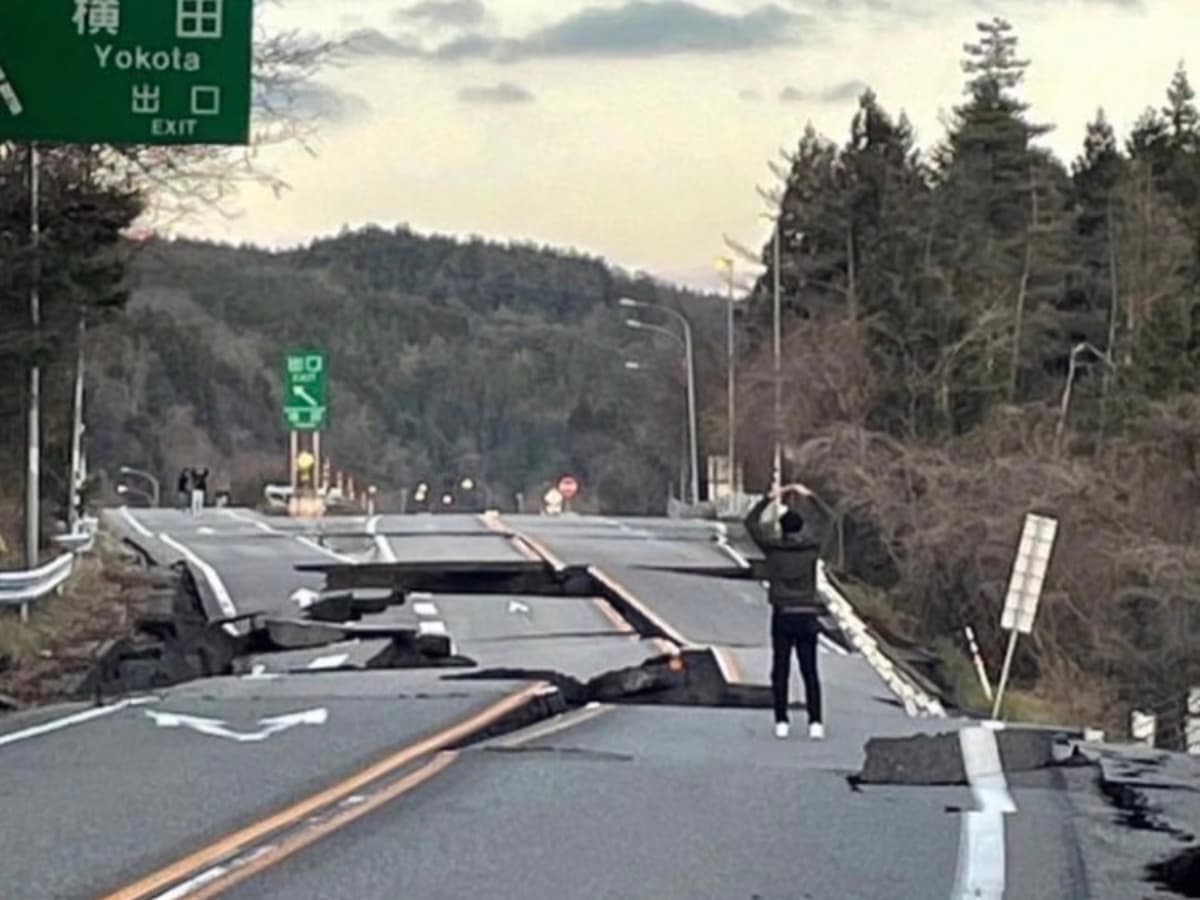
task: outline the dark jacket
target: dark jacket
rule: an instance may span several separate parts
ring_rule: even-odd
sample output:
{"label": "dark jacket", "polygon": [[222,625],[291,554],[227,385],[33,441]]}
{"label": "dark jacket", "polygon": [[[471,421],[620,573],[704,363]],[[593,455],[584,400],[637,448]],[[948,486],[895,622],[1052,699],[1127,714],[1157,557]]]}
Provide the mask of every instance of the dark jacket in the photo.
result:
{"label": "dark jacket", "polygon": [[748,532],[765,556],[767,576],[769,580],[769,601],[776,610],[800,613],[823,614],[827,610],[817,590],[817,563],[832,531],[833,515],[827,506],[814,496],[804,498],[804,505],[798,510],[805,520],[804,528],[797,534],[775,537],[768,535],[762,524],[762,515],[772,501],[768,496],[761,499],[750,512],[745,521]]}

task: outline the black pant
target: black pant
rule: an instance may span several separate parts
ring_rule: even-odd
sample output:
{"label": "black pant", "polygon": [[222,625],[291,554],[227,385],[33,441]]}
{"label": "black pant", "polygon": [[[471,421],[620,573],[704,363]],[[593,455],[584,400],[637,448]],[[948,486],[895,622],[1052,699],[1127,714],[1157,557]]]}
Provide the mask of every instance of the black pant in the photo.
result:
{"label": "black pant", "polygon": [[822,629],[817,615],[806,613],[784,612],[776,610],[772,613],[771,628],[773,663],[771,675],[775,718],[776,722],[788,722],[788,696],[791,650],[795,648],[801,676],[805,686],[807,714],[810,723],[822,722],[822,698],[817,663],[818,639]]}

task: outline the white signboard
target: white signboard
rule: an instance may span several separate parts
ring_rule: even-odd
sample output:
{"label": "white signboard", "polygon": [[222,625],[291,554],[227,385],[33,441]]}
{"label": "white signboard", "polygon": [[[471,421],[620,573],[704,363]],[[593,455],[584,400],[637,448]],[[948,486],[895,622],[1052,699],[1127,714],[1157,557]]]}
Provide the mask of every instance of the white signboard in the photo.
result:
{"label": "white signboard", "polygon": [[1028,635],[1032,631],[1058,526],[1057,519],[1030,514],[1026,518],[1018,552],[1011,576],[1002,619],[1002,628]]}

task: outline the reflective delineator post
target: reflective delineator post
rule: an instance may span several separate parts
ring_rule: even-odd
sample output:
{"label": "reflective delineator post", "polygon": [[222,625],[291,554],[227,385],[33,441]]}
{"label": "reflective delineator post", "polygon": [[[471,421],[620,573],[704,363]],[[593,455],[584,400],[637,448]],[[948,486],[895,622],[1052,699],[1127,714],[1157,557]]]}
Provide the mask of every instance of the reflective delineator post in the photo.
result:
{"label": "reflective delineator post", "polygon": [[967,625],[964,630],[969,644],[974,665],[986,698],[991,702],[994,698],[994,693],[973,629]]}

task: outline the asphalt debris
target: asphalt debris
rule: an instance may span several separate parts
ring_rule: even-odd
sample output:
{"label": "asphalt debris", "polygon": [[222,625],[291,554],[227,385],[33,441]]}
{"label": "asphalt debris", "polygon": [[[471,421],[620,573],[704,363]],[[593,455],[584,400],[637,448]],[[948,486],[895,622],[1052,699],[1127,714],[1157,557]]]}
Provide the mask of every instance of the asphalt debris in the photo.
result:
{"label": "asphalt debris", "polygon": [[1160,862],[1153,863],[1147,866],[1147,876],[1149,881],[1184,897],[1195,898],[1200,897],[1200,847],[1192,847]]}

